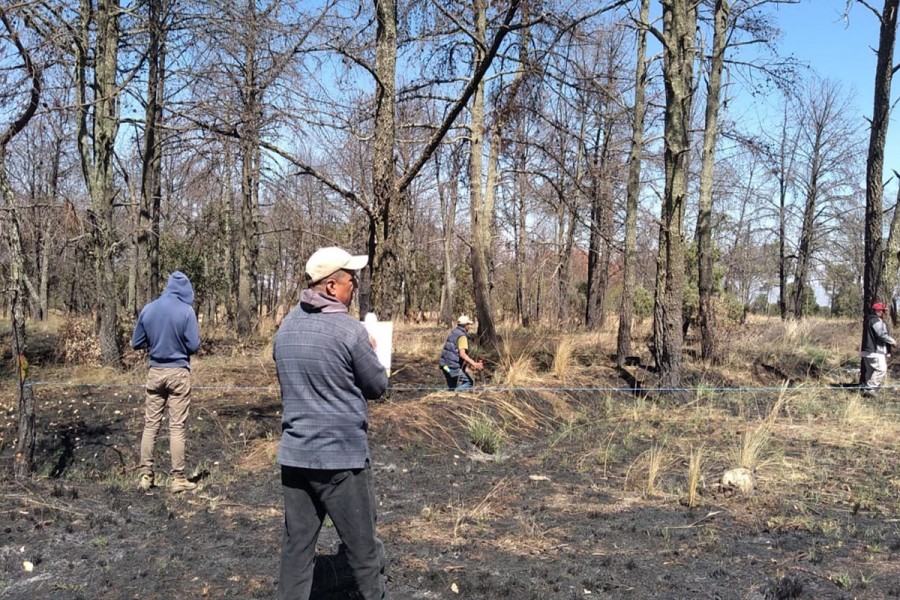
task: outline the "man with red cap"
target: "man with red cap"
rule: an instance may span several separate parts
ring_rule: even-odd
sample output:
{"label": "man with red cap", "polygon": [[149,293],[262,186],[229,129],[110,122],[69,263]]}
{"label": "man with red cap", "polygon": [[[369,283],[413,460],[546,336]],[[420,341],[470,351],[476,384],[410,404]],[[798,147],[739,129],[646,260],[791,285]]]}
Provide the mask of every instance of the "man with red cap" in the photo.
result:
{"label": "man with red cap", "polygon": [[861,354],[864,370],[864,376],[862,384],[864,397],[874,397],[875,392],[881,387],[887,373],[887,358],[890,354],[892,347],[896,345],[896,341],[891,337],[884,319],[887,308],[884,304],[877,302],[872,305],[872,312],[866,318],[861,347]]}

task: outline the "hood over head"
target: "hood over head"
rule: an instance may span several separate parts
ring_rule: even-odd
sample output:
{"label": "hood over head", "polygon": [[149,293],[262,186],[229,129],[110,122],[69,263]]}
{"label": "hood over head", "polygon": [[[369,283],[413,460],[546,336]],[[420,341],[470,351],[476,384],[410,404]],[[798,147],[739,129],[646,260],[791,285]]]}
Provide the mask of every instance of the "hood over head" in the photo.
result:
{"label": "hood over head", "polygon": [[194,292],[190,281],[186,275],[179,271],[173,271],[169,277],[168,282],[163,294],[173,295],[186,304],[192,305],[194,301]]}

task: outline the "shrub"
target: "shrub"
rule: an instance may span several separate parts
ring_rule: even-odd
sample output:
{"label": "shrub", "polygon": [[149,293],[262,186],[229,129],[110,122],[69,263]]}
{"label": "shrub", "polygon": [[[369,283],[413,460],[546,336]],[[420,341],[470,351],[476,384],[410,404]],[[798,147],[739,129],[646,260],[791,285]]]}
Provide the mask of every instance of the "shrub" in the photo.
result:
{"label": "shrub", "polygon": [[502,445],[503,437],[502,431],[490,418],[480,415],[471,419],[469,423],[468,433],[470,440],[478,449],[487,454],[494,454],[498,453]]}

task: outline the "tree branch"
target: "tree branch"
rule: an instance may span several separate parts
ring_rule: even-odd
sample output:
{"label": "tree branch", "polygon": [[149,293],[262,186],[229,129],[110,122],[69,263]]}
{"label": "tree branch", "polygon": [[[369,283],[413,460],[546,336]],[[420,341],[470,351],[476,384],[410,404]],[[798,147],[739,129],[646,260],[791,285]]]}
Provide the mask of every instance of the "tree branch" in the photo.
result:
{"label": "tree branch", "polygon": [[511,0],[510,6],[498,31],[490,47],[457,102],[453,105],[441,124],[429,140],[419,157],[402,177],[397,185],[397,191],[402,192],[408,187],[435,151],[459,115],[479,86],[495,57],[505,36],[509,33],[512,20],[522,0]]}

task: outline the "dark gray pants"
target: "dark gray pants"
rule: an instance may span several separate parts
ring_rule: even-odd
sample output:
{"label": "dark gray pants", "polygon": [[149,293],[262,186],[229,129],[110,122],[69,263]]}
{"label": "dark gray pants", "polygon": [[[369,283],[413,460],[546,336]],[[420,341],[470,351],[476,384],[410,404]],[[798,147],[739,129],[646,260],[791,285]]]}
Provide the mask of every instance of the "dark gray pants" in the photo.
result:
{"label": "dark gray pants", "polygon": [[375,535],[376,515],[376,503],[371,466],[367,463],[366,468],[354,470],[317,470],[282,466],[285,525],[277,596],[278,600],[308,600],[312,586],[316,544],[326,513],[329,515],[347,551],[347,560],[364,600],[385,600],[389,598],[385,584],[385,557],[383,545]]}

